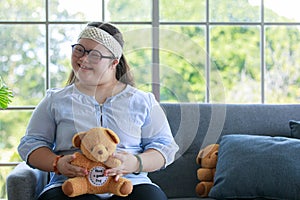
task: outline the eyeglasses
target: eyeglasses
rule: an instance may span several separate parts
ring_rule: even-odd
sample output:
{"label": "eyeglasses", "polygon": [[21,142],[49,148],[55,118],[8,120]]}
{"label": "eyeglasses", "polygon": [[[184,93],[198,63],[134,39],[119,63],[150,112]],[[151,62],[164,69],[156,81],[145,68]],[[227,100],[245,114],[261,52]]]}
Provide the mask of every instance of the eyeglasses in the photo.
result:
{"label": "eyeglasses", "polygon": [[76,57],[80,58],[84,56],[86,52],[88,55],[88,59],[90,63],[94,63],[95,64],[99,63],[102,58],[111,59],[115,59],[115,57],[113,56],[106,56],[102,55],[100,51],[92,49],[93,50],[86,50],[84,46],[80,44],[73,44],[75,45],[71,45],[72,49],[72,54]]}

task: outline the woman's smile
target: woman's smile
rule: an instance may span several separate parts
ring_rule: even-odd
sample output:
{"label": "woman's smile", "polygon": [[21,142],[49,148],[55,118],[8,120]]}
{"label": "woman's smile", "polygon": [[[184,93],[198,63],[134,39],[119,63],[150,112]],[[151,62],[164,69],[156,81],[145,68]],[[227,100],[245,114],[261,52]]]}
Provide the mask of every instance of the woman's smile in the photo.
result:
{"label": "woman's smile", "polygon": [[78,64],[78,66],[80,69],[87,70],[93,70],[93,68],[91,67],[86,67],[88,66]]}

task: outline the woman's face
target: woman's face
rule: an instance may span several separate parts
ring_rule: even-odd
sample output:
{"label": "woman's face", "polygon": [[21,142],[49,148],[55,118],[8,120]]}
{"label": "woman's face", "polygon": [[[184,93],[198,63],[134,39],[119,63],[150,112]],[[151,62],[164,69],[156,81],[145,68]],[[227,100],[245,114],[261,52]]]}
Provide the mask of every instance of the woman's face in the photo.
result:
{"label": "woman's face", "polygon": [[[77,44],[81,44],[80,45],[73,47],[73,51],[71,61],[74,73],[80,84],[84,84],[88,86],[94,86],[104,84],[111,81],[115,80],[115,67],[118,62],[116,59],[112,59],[108,58],[97,59],[98,51],[103,55],[101,56],[106,56],[113,57],[112,53],[102,45],[90,39],[80,39]],[[86,53],[81,57],[76,54],[76,51],[82,52],[85,48],[86,51],[94,50],[98,50],[97,51]]]}

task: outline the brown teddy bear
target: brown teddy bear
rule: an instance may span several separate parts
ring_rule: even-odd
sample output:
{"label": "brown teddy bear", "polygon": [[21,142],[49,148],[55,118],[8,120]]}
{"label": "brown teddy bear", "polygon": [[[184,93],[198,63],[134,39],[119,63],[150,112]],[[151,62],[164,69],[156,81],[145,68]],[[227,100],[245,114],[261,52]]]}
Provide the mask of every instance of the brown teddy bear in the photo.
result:
{"label": "brown teddy bear", "polygon": [[92,194],[111,193],[120,196],[126,196],[132,192],[133,187],[131,181],[122,177],[116,182],[113,177],[109,176],[104,176],[104,172],[106,168],[111,168],[116,167],[121,164],[121,161],[111,156],[115,152],[117,144],[119,143],[119,138],[112,130],[105,128],[98,127],[100,128],[93,128],[86,132],[81,132],[74,135],[72,142],[74,147],[79,147],[83,153],[75,152],[75,159],[71,163],[74,165],[86,168],[89,172],[87,176],[83,177],[78,177],[70,178],[63,183],[62,188],[63,191],[67,196],[72,197],[88,193]]}
{"label": "brown teddy bear", "polygon": [[217,144],[211,144],[200,150],[196,158],[196,163],[201,166],[200,167],[197,171],[197,177],[200,181],[196,186],[195,191],[196,189],[196,194],[200,196],[201,197],[208,197],[208,194],[213,186],[214,182],[214,177],[216,169],[218,154],[219,145]]}

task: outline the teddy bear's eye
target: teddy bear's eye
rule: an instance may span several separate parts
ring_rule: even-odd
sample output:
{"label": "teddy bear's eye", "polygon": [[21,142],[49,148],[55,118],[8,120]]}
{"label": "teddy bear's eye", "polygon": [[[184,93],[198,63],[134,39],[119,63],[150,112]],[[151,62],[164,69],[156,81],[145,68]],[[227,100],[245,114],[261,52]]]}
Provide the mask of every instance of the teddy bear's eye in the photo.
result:
{"label": "teddy bear's eye", "polygon": [[108,151],[108,147],[105,147],[106,151]]}

